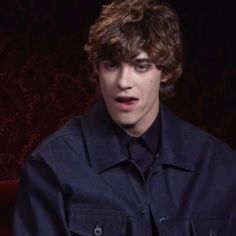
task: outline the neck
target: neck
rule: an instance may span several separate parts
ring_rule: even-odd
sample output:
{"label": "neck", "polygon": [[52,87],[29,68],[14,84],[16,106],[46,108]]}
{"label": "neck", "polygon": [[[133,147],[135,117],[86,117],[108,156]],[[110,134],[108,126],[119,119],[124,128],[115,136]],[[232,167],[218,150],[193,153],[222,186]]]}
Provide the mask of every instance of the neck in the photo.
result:
{"label": "neck", "polygon": [[143,120],[139,121],[135,124],[124,126],[120,126],[127,134],[133,137],[139,137],[143,135],[150,127],[153,124],[157,117],[159,113],[159,108],[158,106],[157,112],[147,117]]}

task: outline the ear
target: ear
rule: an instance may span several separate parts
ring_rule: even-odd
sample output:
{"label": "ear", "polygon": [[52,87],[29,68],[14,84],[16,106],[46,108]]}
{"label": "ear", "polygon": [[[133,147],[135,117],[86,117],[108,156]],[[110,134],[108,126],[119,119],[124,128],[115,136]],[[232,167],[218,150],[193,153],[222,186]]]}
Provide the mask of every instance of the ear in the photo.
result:
{"label": "ear", "polygon": [[100,75],[101,77],[100,72],[98,67],[95,67],[93,72],[94,76],[95,77],[99,80],[98,81],[100,80]]}
{"label": "ear", "polygon": [[100,73],[99,64],[98,62],[95,64],[93,64],[93,72],[96,76],[100,77]]}
{"label": "ear", "polygon": [[161,78],[160,82],[165,84],[166,83],[168,82],[169,78],[169,76],[167,75],[162,75]]}
{"label": "ear", "polygon": [[99,81],[100,79],[100,75],[99,71],[95,71],[94,73],[95,75],[98,79]]}

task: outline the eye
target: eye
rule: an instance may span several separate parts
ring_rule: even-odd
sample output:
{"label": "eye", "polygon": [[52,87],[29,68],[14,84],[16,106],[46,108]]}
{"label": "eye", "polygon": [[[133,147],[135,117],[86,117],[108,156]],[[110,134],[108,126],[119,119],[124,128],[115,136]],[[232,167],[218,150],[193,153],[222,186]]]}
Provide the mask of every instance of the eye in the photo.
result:
{"label": "eye", "polygon": [[108,71],[112,71],[116,70],[119,66],[119,64],[115,62],[107,60],[108,61],[103,61],[100,63],[100,67],[103,69],[107,70]]}
{"label": "eye", "polygon": [[147,71],[151,68],[152,64],[147,62],[139,62],[141,63],[136,63],[134,66],[135,70],[138,72],[143,73],[141,72],[146,72]]}

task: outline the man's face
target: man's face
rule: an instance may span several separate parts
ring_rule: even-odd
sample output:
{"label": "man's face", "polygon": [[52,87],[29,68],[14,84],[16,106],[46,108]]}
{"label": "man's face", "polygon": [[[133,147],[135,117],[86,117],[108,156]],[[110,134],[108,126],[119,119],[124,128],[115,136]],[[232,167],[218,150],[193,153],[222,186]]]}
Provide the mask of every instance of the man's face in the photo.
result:
{"label": "man's face", "polygon": [[115,123],[124,128],[126,132],[133,136],[139,136],[146,131],[156,118],[159,110],[159,92],[161,77],[161,72],[150,59],[146,52],[142,52],[129,63],[125,62],[118,63],[108,60],[102,60],[99,64],[99,75],[101,92],[110,115]]}

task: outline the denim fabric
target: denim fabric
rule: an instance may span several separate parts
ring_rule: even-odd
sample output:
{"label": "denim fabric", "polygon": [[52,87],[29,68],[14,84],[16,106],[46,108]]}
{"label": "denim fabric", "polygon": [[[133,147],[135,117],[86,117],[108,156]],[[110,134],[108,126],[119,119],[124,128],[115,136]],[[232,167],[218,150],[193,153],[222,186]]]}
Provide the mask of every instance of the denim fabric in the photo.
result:
{"label": "denim fabric", "polygon": [[161,114],[161,145],[159,154],[146,181],[134,162],[128,159],[121,150],[119,142],[111,126],[110,120],[103,105],[99,104],[87,115],[73,119],[57,132],[51,136],[34,151],[27,162],[22,175],[17,200],[14,219],[14,236],[46,236],[97,235],[114,236],[118,235],[139,236],[151,236],[150,210],[160,236],[224,236],[236,235],[236,154],[229,147],[210,135],[187,123],[178,118],[162,105]]}

